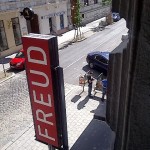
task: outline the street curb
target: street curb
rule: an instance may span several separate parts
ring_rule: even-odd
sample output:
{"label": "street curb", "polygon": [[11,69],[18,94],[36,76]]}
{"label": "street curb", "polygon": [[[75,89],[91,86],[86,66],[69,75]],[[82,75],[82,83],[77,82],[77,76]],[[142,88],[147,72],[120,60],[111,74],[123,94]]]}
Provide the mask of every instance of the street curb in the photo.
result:
{"label": "street curb", "polygon": [[15,73],[12,73],[12,75],[3,79],[4,80],[0,81],[0,85],[2,83],[15,76]]}

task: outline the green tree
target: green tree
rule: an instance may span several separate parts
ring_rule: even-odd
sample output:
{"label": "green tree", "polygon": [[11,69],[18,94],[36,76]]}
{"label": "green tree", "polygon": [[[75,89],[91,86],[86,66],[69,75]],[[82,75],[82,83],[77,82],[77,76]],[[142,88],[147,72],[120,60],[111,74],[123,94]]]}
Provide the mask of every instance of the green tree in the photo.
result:
{"label": "green tree", "polygon": [[77,41],[82,39],[83,37],[81,33],[81,22],[82,20],[80,12],[81,4],[80,5],[80,0],[77,0],[75,4],[75,8],[74,6],[75,10],[75,14],[74,15],[75,25],[74,23],[75,30],[74,41]]}
{"label": "green tree", "polygon": [[102,4],[105,5],[110,5],[112,2],[112,0],[102,0]]}

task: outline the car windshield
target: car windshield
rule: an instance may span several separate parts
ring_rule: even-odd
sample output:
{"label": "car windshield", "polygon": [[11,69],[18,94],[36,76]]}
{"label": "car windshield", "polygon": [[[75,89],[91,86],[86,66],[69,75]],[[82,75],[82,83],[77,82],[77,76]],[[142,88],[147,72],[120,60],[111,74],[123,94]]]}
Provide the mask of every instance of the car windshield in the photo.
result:
{"label": "car windshield", "polygon": [[16,54],[16,58],[24,58],[24,56],[23,52],[20,52]]}

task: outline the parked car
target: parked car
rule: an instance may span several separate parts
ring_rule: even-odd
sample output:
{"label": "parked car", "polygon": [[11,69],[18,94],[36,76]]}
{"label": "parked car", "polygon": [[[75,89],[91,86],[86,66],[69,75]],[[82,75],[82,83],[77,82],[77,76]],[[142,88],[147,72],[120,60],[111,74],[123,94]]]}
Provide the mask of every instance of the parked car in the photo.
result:
{"label": "parked car", "polygon": [[106,71],[107,71],[108,67],[109,57],[109,52],[103,52],[95,51],[97,52],[92,52],[87,55],[86,60],[90,68],[93,69],[93,68],[102,69]]}
{"label": "parked car", "polygon": [[23,49],[19,51],[14,58],[11,59],[10,64],[10,68],[16,69],[20,70],[25,68],[25,63],[24,50]]}
{"label": "parked car", "polygon": [[120,20],[120,16],[119,13],[113,12],[112,15],[113,21],[116,22]]}

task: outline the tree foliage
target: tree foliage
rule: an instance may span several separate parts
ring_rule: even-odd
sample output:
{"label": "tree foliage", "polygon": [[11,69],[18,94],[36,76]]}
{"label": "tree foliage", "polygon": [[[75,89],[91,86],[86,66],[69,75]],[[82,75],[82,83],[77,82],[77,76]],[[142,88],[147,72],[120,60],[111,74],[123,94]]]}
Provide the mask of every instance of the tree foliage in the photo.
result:
{"label": "tree foliage", "polygon": [[112,2],[112,0],[102,0],[102,4],[105,5],[110,5]]}
{"label": "tree foliage", "polygon": [[80,7],[81,7],[80,0],[77,0],[76,5],[75,9],[76,7],[75,17],[75,24],[78,28],[80,26],[81,22],[82,18],[81,20]]}
{"label": "tree foliage", "polygon": [[82,35],[81,31],[80,27],[81,29],[81,23],[82,19],[80,11],[81,5],[80,0],[76,0],[75,7],[75,11],[74,15],[75,23],[74,21],[75,25],[74,23],[75,27],[75,30],[74,41],[79,41],[83,39],[83,35]]}

